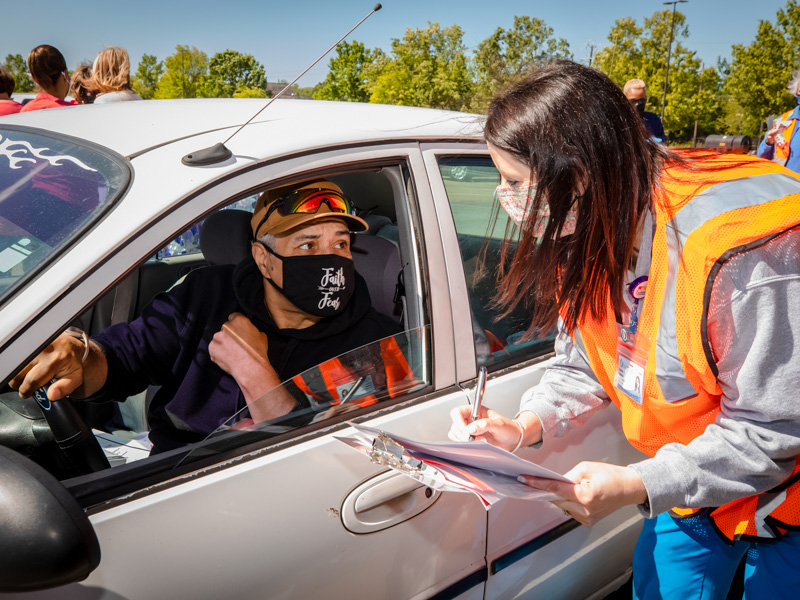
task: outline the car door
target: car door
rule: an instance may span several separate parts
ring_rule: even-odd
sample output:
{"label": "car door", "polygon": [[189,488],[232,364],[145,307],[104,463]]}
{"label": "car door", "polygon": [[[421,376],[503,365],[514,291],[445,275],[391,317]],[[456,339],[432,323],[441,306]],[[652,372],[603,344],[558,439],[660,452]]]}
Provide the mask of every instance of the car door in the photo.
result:
{"label": "car door", "polygon": [[[487,522],[485,509],[469,494],[442,494],[427,498],[424,490],[411,489],[334,438],[347,426],[341,421],[294,430],[267,442],[255,442],[189,463],[164,456],[69,480],[64,484],[88,510],[102,548],[102,563],[84,582],[23,596],[27,598],[309,598],[313,597],[394,598],[483,598],[487,571],[485,558]],[[137,263],[206,213],[267,183],[317,173],[385,169],[401,203],[396,211],[403,255],[407,312],[430,331],[429,382],[424,390],[355,412],[355,417],[372,426],[427,440],[443,440],[450,425],[449,410],[468,401],[459,385],[456,345],[464,334],[453,329],[453,313],[466,307],[453,305],[453,281],[445,260],[437,213],[417,143],[398,143],[314,153],[271,163],[223,178],[218,185],[206,185],[180,201],[179,206],[127,240],[112,257],[99,262],[83,283],[57,298],[37,322],[39,342],[27,341],[28,347],[41,347],[53,333],[46,323],[64,323],[65,315],[81,313],[87,298],[96,298]],[[388,514],[378,526],[370,522],[344,524],[343,515],[354,500],[368,492],[370,508],[383,507]],[[122,205],[143,201],[163,173],[139,172],[134,158],[136,177]],[[159,163],[187,153],[178,143],[177,148],[158,148],[141,163]],[[177,166],[173,177],[187,177]],[[423,511],[412,505],[429,502]]]}
{"label": "car door", "polygon": [[[502,312],[491,303],[499,291],[494,273],[509,220],[494,198],[494,190],[500,179],[484,145],[432,144],[421,147],[440,216],[440,226],[454,295],[460,295],[469,306],[454,313],[454,329],[470,336],[457,344],[458,380],[465,386],[475,377],[477,365],[487,366],[490,374],[483,403],[507,416],[515,416],[523,393],[538,382],[553,348],[554,331],[524,339],[530,321],[523,308],[499,319]],[[629,576],[632,552],[643,519],[634,506],[618,511],[590,528],[582,526],[549,503],[505,499],[488,512],[487,564],[489,571],[486,598],[522,598],[534,591],[539,598],[583,598],[615,589]],[[644,456],[630,446],[622,433],[620,413],[613,407],[595,414],[590,426],[570,432],[558,440],[548,440],[541,449],[525,448],[517,454],[563,474],[584,459],[624,465],[641,460]]]}

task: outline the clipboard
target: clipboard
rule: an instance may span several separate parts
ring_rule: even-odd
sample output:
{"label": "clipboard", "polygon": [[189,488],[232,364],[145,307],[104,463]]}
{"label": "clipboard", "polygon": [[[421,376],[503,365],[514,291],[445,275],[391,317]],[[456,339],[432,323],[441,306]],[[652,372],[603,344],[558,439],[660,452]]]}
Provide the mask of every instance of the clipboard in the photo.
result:
{"label": "clipboard", "polygon": [[369,458],[373,463],[385,466],[439,491],[469,492],[477,496],[487,510],[503,498],[549,501],[561,499],[556,494],[536,489],[517,481],[518,475],[528,475],[558,480],[569,483],[573,482],[559,474],[494,446],[482,440],[474,442],[422,442],[366,426],[347,422],[354,429],[350,435],[334,437]]}

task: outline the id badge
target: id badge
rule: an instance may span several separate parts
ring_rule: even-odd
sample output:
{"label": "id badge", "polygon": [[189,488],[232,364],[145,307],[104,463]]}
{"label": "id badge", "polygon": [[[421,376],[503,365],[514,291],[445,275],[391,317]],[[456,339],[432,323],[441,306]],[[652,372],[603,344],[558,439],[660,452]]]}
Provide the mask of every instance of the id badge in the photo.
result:
{"label": "id badge", "polygon": [[644,392],[644,375],[647,368],[647,353],[638,345],[647,339],[638,334],[634,336],[625,336],[629,340],[633,337],[633,341],[640,343],[631,346],[622,341],[622,334],[617,341],[617,372],[614,378],[614,387],[638,404],[642,404],[642,396]]}
{"label": "id badge", "polygon": [[642,402],[649,351],[649,339],[639,333],[630,335],[624,326],[618,324],[617,357],[617,369],[614,384],[615,388],[639,404]]}
{"label": "id badge", "polygon": [[617,322],[617,367],[614,384],[615,388],[639,404],[642,404],[645,376],[649,352],[650,340],[640,332],[638,327],[640,314],[647,287],[648,275],[635,278],[627,287],[627,291],[633,301],[630,314],[625,324]]}

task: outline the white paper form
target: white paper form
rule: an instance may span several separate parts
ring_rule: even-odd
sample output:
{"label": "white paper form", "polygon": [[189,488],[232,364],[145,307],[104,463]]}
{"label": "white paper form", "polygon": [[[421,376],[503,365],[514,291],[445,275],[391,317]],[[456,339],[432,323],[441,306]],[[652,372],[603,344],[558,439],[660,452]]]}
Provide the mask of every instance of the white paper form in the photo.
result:
{"label": "white paper form", "polygon": [[479,497],[487,509],[503,497],[548,501],[560,499],[557,495],[533,488],[517,480],[517,475],[527,475],[558,480],[569,483],[573,482],[559,474],[491,445],[484,441],[466,442],[421,442],[370,427],[349,423],[356,432],[350,436],[335,437],[375,461],[371,450],[376,439],[388,439],[400,446],[404,456],[425,463],[426,469],[416,473],[403,465],[380,462],[429,486],[442,491],[472,492]]}

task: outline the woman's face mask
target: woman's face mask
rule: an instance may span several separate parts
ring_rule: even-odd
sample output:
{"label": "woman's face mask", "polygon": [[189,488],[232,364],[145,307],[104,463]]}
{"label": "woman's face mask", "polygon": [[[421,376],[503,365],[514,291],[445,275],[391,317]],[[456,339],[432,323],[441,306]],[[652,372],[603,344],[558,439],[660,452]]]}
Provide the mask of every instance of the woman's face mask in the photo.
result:
{"label": "woman's face mask", "polygon": [[[502,207],[519,227],[523,227],[523,222],[529,221],[532,217],[531,212],[531,205],[536,192],[536,184],[521,186],[500,185],[495,189]],[[528,225],[536,238],[542,238],[550,217],[549,204],[545,201],[541,201],[538,213],[535,217],[535,222],[532,228]],[[567,219],[560,232],[559,237],[570,235],[575,232],[577,211],[573,208],[568,213]]]}

